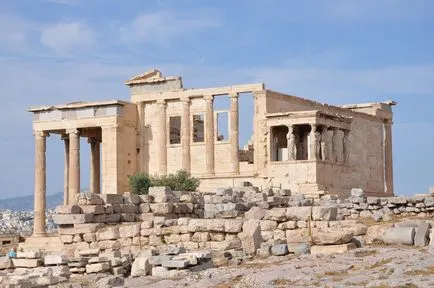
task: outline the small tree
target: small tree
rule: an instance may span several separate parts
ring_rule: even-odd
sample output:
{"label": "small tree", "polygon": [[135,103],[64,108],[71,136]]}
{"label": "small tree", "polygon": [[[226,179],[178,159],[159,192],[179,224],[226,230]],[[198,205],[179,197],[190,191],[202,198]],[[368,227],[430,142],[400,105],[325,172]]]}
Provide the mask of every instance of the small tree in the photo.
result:
{"label": "small tree", "polygon": [[131,192],[135,194],[146,195],[147,195],[149,191],[149,187],[151,187],[151,180],[149,176],[145,174],[137,172],[133,175],[129,177],[129,184],[132,191]]}

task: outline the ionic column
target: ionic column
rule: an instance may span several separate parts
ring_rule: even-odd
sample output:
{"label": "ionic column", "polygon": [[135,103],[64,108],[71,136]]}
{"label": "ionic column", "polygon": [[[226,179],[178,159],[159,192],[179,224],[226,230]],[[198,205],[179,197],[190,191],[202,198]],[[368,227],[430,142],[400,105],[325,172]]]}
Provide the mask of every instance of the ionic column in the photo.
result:
{"label": "ionic column", "polygon": [[339,152],[338,135],[338,130],[337,128],[333,128],[332,141],[332,155],[331,160],[334,162],[336,162],[338,157]]}
{"label": "ionic column", "polygon": [[288,156],[288,160],[296,160],[296,152],[295,135],[293,134],[294,130],[294,125],[288,125],[287,144]]}
{"label": "ionic column", "polygon": [[159,100],[157,101],[158,119],[159,126],[158,137],[158,170],[160,175],[166,175],[167,173],[167,151],[166,128],[166,102],[163,100]]}
{"label": "ionic column", "polygon": [[69,196],[68,204],[70,205],[75,203],[77,195],[80,193],[80,137],[78,129],[73,129],[69,131],[69,139],[70,143],[69,144],[70,148],[69,155]]}
{"label": "ionic column", "polygon": [[46,138],[48,135],[48,133],[41,131],[34,131],[35,141],[35,175],[34,216],[34,221],[33,236],[38,237],[45,236],[45,221],[46,199]]}
{"label": "ionic column", "polygon": [[323,126],[323,128],[321,134],[321,148],[322,160],[330,160],[330,155],[329,150],[330,152],[330,147],[328,131],[328,126]]}
{"label": "ionic column", "polygon": [[69,136],[67,135],[62,135],[61,138],[64,142],[64,200],[64,205],[68,205],[69,197],[69,145]]}
{"label": "ionic column", "polygon": [[96,138],[92,137],[87,139],[90,144],[91,155],[90,180],[90,192],[93,193],[100,193],[100,140]]}
{"label": "ionic column", "polygon": [[349,161],[350,150],[349,135],[350,130],[344,130],[343,143],[343,161],[344,163],[348,163]]}
{"label": "ionic column", "polygon": [[239,116],[239,104],[238,99],[239,95],[236,93],[230,95],[231,104],[230,107],[230,135],[231,151],[231,155],[232,173],[239,173]]}
{"label": "ionic column", "polygon": [[388,121],[384,123],[384,136],[385,168],[385,173],[386,193],[389,194],[393,194],[394,192],[393,172],[392,141],[392,121]]}
{"label": "ionic column", "polygon": [[190,151],[190,99],[188,98],[183,98],[182,100],[181,98],[182,106],[182,119],[181,117],[182,133],[181,131],[182,139],[181,141],[182,145],[182,169],[187,170],[185,171],[190,172],[190,165],[191,167],[190,160],[191,156]]}
{"label": "ionic column", "polygon": [[206,156],[205,154],[206,160],[206,174],[214,174],[215,171],[214,166],[214,124],[213,101],[213,96],[209,95],[204,97],[206,103],[205,122],[206,120],[205,131],[205,142]]}
{"label": "ionic column", "polygon": [[319,159],[319,138],[319,134],[317,131],[317,125],[312,124],[311,127],[310,137],[311,141],[310,146],[310,151],[309,156],[310,156],[309,160],[314,160]]}

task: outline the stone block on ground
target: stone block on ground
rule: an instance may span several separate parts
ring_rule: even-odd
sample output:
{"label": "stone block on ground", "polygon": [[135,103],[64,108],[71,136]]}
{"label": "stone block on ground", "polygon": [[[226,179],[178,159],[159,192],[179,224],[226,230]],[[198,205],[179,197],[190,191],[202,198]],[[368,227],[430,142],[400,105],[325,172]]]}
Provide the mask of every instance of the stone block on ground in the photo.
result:
{"label": "stone block on ground", "polygon": [[7,257],[0,257],[0,270],[7,269],[9,269],[13,267],[12,259],[11,259]]}
{"label": "stone block on ground", "polygon": [[336,220],[337,216],[338,210],[336,206],[315,206],[313,207],[312,208],[312,220],[318,221],[317,220],[327,221]]}
{"label": "stone block on ground", "polygon": [[35,268],[42,265],[42,261],[39,259],[22,259],[14,258],[13,260],[12,258],[13,266],[16,268]]}
{"label": "stone block on ground", "polygon": [[102,273],[107,271],[111,268],[109,263],[97,263],[93,264],[87,264],[86,267],[86,273],[90,274],[91,273]]}
{"label": "stone block on ground", "polygon": [[243,251],[248,255],[253,255],[255,254],[257,249],[259,249],[261,244],[263,241],[261,234],[260,226],[259,224],[259,220],[255,219],[249,219],[243,223],[242,230],[242,231],[239,235],[239,237],[242,243]]}
{"label": "stone block on ground", "polygon": [[345,244],[350,242],[353,237],[353,233],[342,229],[336,228],[326,228],[324,229],[317,229],[313,230],[312,236],[312,240],[315,245],[332,245]]}
{"label": "stone block on ground", "polygon": [[132,277],[136,277],[150,275],[152,267],[149,262],[149,258],[147,257],[139,257],[134,260],[134,261],[131,268],[131,275]]}
{"label": "stone block on ground", "polygon": [[122,204],[124,203],[124,199],[123,195],[119,194],[101,194],[100,196],[104,203],[105,204]]}
{"label": "stone block on ground", "polygon": [[271,247],[271,253],[276,256],[283,256],[288,254],[289,253],[288,249],[288,245],[286,244],[276,244]]}
{"label": "stone block on ground", "polygon": [[53,254],[51,255],[46,255],[44,258],[44,265],[60,265],[67,264],[68,260],[69,259],[65,256],[67,255],[59,255]]}
{"label": "stone block on ground", "polygon": [[414,245],[415,229],[414,227],[390,227],[392,228],[387,229],[384,234],[384,242],[387,244],[395,244]]}
{"label": "stone block on ground", "polygon": [[17,258],[32,259],[37,259],[41,258],[41,252],[39,251],[18,251],[17,254]]}
{"label": "stone block on ground", "polygon": [[309,254],[310,252],[310,245],[307,243],[295,243],[293,244],[288,244],[288,249],[289,253],[294,253],[292,254],[298,255]]}
{"label": "stone block on ground", "polygon": [[78,250],[78,255],[82,256],[83,257],[89,257],[98,256],[100,251],[100,249],[98,248],[95,248],[91,249],[86,249],[79,251]]}
{"label": "stone block on ground", "polygon": [[348,244],[334,245],[329,245],[321,246],[315,245],[310,247],[311,254],[321,254],[325,255],[330,254],[343,253],[357,248],[357,245],[354,243],[346,243]]}
{"label": "stone block on ground", "polygon": [[172,268],[185,268],[191,263],[187,260],[175,260],[171,259],[173,260],[164,261],[163,260],[162,265],[163,267]]}
{"label": "stone block on ground", "polygon": [[391,224],[388,225],[373,225],[368,227],[365,237],[365,240],[366,244],[371,244],[375,242],[384,242],[384,232],[392,226]]}

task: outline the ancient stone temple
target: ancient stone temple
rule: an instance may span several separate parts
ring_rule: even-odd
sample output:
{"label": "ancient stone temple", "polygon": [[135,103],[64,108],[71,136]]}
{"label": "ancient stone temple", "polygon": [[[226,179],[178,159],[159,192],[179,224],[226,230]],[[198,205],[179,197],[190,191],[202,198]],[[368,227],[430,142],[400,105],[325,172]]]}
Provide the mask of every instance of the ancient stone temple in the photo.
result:
{"label": "ancient stone temple", "polygon": [[[248,182],[262,189],[273,187],[291,190],[292,194],[301,193],[316,196],[324,194],[348,195],[352,187],[362,188],[366,195],[393,196],[392,133],[392,107],[395,101],[338,106],[327,105],[266,89],[263,83],[247,84],[199,89],[185,89],[181,77],[164,77],[160,71],[152,70],[125,81],[131,92],[131,102],[118,100],[99,102],[77,102],[60,105],[36,107],[28,109],[33,113],[33,128],[35,139],[35,234],[44,233],[43,221],[39,221],[45,210],[46,168],[46,137],[57,134],[64,143],[64,182],[65,204],[72,201],[80,189],[80,137],[86,137],[91,148],[90,183],[90,192],[107,194],[122,193],[129,190],[128,176],[138,172],[163,175],[184,169],[201,180],[200,191],[213,191],[216,187],[235,186]],[[225,98],[228,102],[226,109],[216,109],[215,101]],[[245,143],[241,143],[240,135],[245,131],[253,131]],[[244,105],[244,98],[251,98],[251,105]]]}

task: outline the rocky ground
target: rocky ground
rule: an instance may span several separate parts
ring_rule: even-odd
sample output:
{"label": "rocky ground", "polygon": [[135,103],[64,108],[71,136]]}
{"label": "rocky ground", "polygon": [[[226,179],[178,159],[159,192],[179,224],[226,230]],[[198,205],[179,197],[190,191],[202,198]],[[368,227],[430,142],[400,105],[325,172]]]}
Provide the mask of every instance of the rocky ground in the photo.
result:
{"label": "rocky ground", "polygon": [[416,248],[412,246],[372,246],[367,248],[357,249],[343,254],[327,255],[311,255],[276,257],[270,257],[266,259],[259,259],[234,267],[215,268],[196,273],[182,274],[172,280],[162,280],[158,278],[149,276],[136,278],[125,278],[125,287],[216,287],[220,288],[227,287],[356,287],[375,287],[379,288],[398,287],[414,288],[419,287],[434,287],[434,256],[425,248]]}

